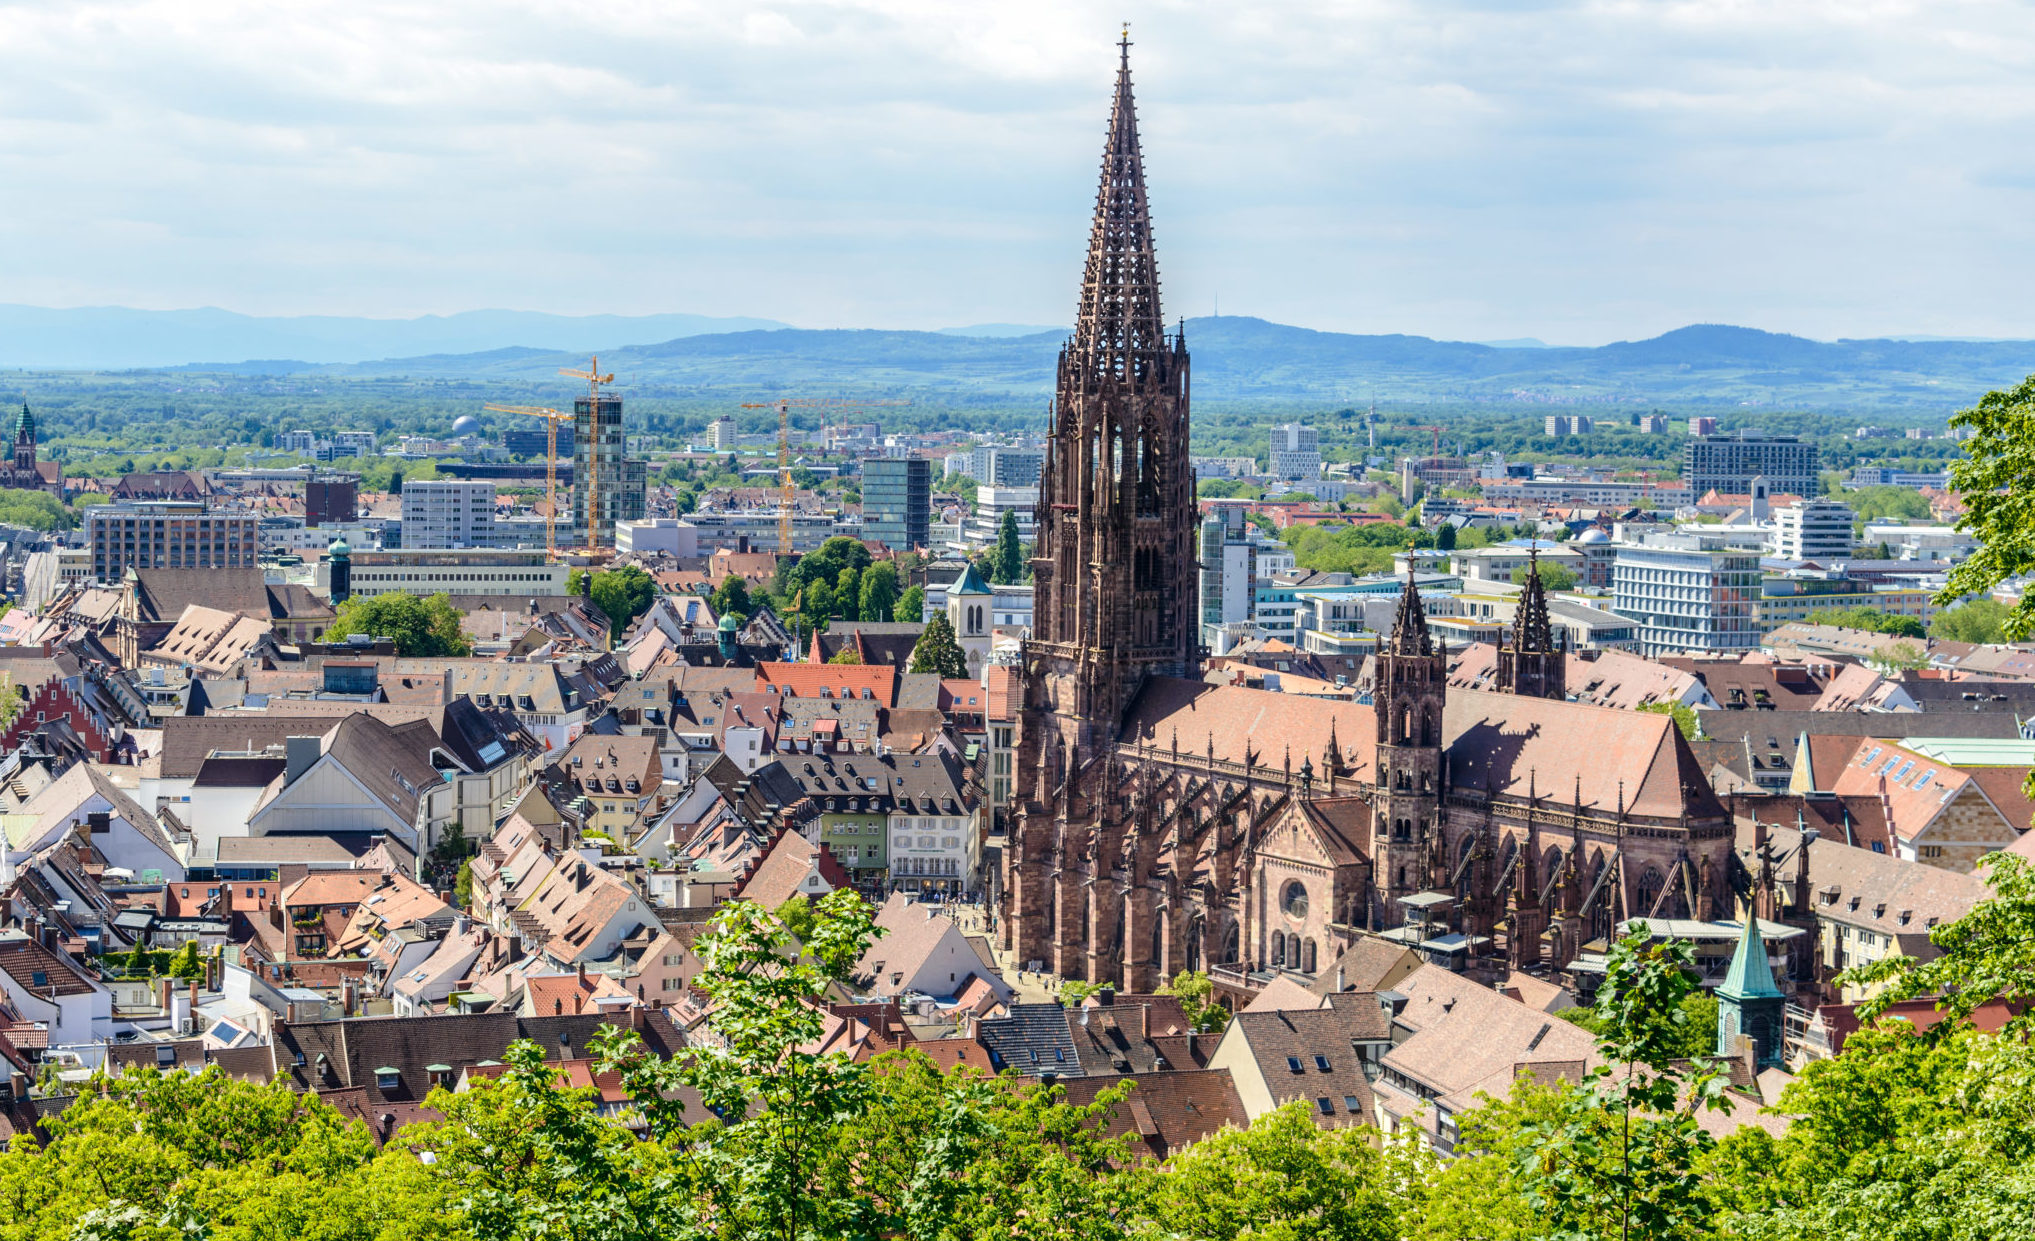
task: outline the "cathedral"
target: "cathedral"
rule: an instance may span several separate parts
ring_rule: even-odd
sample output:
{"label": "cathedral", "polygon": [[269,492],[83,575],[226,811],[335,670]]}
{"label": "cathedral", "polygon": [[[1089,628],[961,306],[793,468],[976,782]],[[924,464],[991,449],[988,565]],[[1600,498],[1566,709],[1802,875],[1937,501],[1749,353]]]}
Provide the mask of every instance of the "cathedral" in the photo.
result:
{"label": "cathedral", "polygon": [[1193,534],[1198,518],[1189,451],[1189,356],[1183,331],[1166,332],[1125,42],[1121,56],[1075,330],[1061,352],[1036,524],[1034,637],[1024,644],[1011,834],[1001,862],[999,936],[1020,963],[1146,993],[1183,969],[1211,970],[1219,978],[1317,973],[1360,935],[1423,918],[1437,935],[1460,934],[1468,956],[1560,968],[1629,916],[1714,918],[1731,914],[1732,823],[1670,717],[1571,704],[1539,577],[1533,574],[1499,656],[1498,692],[1448,689],[1448,654],[1432,635],[1410,578],[1392,630],[1371,655],[1367,698],[1331,701],[1201,680]]}
{"label": "cathedral", "polygon": [[17,419],[16,434],[11,465],[0,468],[0,487],[25,490],[43,490],[61,496],[63,491],[63,477],[59,463],[39,461],[36,422],[29,408],[25,402]]}

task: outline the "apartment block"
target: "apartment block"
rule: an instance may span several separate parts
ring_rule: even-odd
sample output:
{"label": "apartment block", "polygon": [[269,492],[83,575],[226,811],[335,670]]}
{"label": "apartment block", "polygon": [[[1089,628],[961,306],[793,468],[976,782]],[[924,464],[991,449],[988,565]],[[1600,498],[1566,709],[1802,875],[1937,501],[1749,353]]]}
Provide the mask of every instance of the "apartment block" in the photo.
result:
{"label": "apartment block", "polygon": [[208,511],[202,503],[165,501],[100,505],[87,510],[86,525],[92,576],[99,581],[115,581],[129,568],[249,568],[257,565],[259,519],[253,512],[234,510]]}
{"label": "apartment block", "polygon": [[402,497],[403,519],[402,537],[404,548],[420,550],[486,548],[496,546],[495,513],[497,494],[496,484],[484,482],[436,480],[411,480],[404,483]]}

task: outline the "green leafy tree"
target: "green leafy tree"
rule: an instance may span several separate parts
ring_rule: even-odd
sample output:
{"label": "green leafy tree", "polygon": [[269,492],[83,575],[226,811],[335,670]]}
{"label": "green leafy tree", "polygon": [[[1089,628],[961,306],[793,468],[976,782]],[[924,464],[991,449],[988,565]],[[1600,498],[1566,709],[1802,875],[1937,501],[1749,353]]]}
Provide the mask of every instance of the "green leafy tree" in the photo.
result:
{"label": "green leafy tree", "polygon": [[43,532],[66,530],[76,528],[80,516],[48,492],[37,490],[0,488],[0,523],[20,526]]}
{"label": "green leafy tree", "polygon": [[1977,644],[1992,644],[2006,641],[2006,625],[2012,610],[2007,605],[1989,597],[1981,597],[1938,613],[1930,625],[1931,636],[1941,639]]}
{"label": "green leafy tree", "polygon": [[593,602],[608,619],[612,636],[619,637],[635,619],[649,609],[658,594],[655,580],[639,566],[628,565],[615,569],[592,572],[590,583],[586,579],[587,570],[572,570],[568,576],[568,594],[588,593]]}
{"label": "green leafy tree", "polygon": [[1184,1014],[1195,1032],[1212,1032],[1224,1028],[1230,1015],[1228,1009],[1215,998],[1214,986],[1207,974],[1199,971],[1183,971],[1159,989],[1158,994],[1171,995],[1180,998]]}
{"label": "green leafy tree", "polygon": [[1926,669],[1931,666],[1931,660],[1923,647],[1915,641],[1896,641],[1870,656],[1867,662],[1876,669],[1885,674]]}
{"label": "green leafy tree", "polygon": [[1206,1241],[1267,1238],[1323,1238],[1335,1241],[1396,1241],[1403,1236],[1399,1192],[1386,1154],[1373,1144],[1374,1134],[1364,1128],[1322,1129],[1315,1124],[1308,1103],[1294,1101],[1241,1128],[1225,1128],[1171,1158],[1140,1205],[1140,1214],[1159,1227],[1151,1235]]}
{"label": "green leafy tree", "polygon": [[755,610],[746,581],[741,576],[731,573],[723,579],[710,598],[710,606],[717,616],[733,614],[746,620]]}
{"label": "green leafy tree", "polygon": [[1451,551],[1456,548],[1458,537],[1457,528],[1452,524],[1444,523],[1435,533],[1435,545],[1438,551]]}
{"label": "green leafy tree", "polygon": [[350,598],[338,605],[336,618],[326,631],[326,641],[337,641],[353,635],[392,639],[398,654],[407,657],[463,656],[471,653],[471,643],[460,627],[461,614],[452,607],[449,597],[441,592],[427,598],[392,592],[371,596]]}
{"label": "green leafy tree", "polygon": [[[1988,392],[1975,406],[1955,414],[1949,425],[1962,438],[1964,457],[1949,464],[1950,484],[1966,505],[1957,528],[1977,538],[1977,550],[1953,568],[1936,601],[1945,607],[1974,596],[1989,596],[1998,585],[2035,572],[2035,516],[2028,512],[2027,498],[2035,493],[2035,376],[2011,390]],[[2035,630],[2035,594],[2023,593],[2003,622],[2000,629],[2009,640],[2020,641]]]}
{"label": "green leafy tree", "polygon": [[1922,621],[1912,617],[1902,616],[1871,607],[1855,607],[1839,609],[1818,609],[1809,614],[1808,619],[1810,623],[1918,639],[1927,637]]}
{"label": "green leafy tree", "polygon": [[169,977],[182,981],[194,980],[204,978],[205,968],[199,953],[199,946],[196,940],[187,940],[172,956],[167,972]]}
{"label": "green leafy tree", "polygon": [[968,675],[966,660],[947,615],[943,612],[934,615],[914,647],[909,667],[912,673],[934,673],[946,679],[965,679]]}
{"label": "green leafy tree", "polygon": [[898,601],[893,610],[892,619],[902,623],[920,623],[923,619],[925,603],[925,592],[923,586],[913,585],[906,588],[899,597]]}
{"label": "green leafy tree", "polygon": [[1013,584],[1022,582],[1026,566],[1023,548],[1020,542],[1015,513],[1006,509],[1000,522],[994,557],[995,576],[991,579],[998,584]]}
{"label": "green leafy tree", "polygon": [[1693,708],[1678,702],[1655,702],[1639,706],[1638,711],[1672,716],[1678,729],[1686,740],[1695,740],[1701,737],[1700,718]]}
{"label": "green leafy tree", "polygon": [[472,863],[470,858],[460,862],[454,886],[454,902],[457,908],[464,910],[470,908],[472,903]]}
{"label": "green leafy tree", "polygon": [[835,617],[844,620],[852,620],[857,618],[861,593],[861,571],[854,568],[843,568],[837,576],[832,597]]}
{"label": "green leafy tree", "polygon": [[860,665],[865,663],[860,652],[854,645],[845,645],[826,661],[831,665]]}
{"label": "green leafy tree", "polygon": [[702,1177],[670,1187],[689,1196],[695,1184],[704,1189],[707,1211],[725,1235],[799,1239],[872,1234],[861,1198],[819,1192],[837,1130],[865,1113],[874,1096],[867,1067],[840,1053],[810,1050],[826,1027],[821,1003],[832,981],[847,974],[879,933],[872,906],[844,887],[817,901],[809,933],[799,941],[780,918],[752,902],[734,900],[718,910],[698,949],[703,966],[694,983],[713,1002],[718,1045],[700,1047],[684,1058],[667,1061],[648,1056],[633,1033],[609,1030],[593,1044],[604,1067],[619,1074],[654,1137],[663,1142],[692,1138],[678,1092],[688,1088],[718,1117],[747,1117],[694,1147]]}
{"label": "green leafy tree", "polygon": [[859,606],[859,619],[870,622],[886,622],[891,620],[899,599],[897,571],[893,563],[872,563],[861,575]]}
{"label": "green leafy tree", "polygon": [[1525,1126],[1518,1169],[1529,1206],[1543,1217],[1549,1236],[1574,1241],[1613,1237],[1666,1241],[1704,1236],[1715,1206],[1703,1195],[1698,1163],[1713,1143],[1698,1121],[1698,1108],[1722,1106],[1723,1079],[1709,1068],[1689,1068],[1679,1055],[1689,1040],[1684,999],[1699,986],[1693,972],[1693,947],[1683,940],[1652,945],[1643,925],[1637,923],[1611,950],[1595,1007],[1600,1065],[1586,1073],[1582,1082],[1559,1093],[1556,1114]]}
{"label": "green leafy tree", "polygon": [[1845,498],[1859,524],[1886,520],[1907,521],[1927,520],[1930,515],[1929,502],[1917,491],[1909,488],[1887,485],[1860,488],[1849,493]]}
{"label": "green leafy tree", "polygon": [[[1545,589],[1549,591],[1565,591],[1574,589],[1578,580],[1576,573],[1566,566],[1552,562],[1538,562],[1537,573]],[[1513,570],[1512,579],[1516,585],[1525,585],[1528,571],[1524,565]]]}

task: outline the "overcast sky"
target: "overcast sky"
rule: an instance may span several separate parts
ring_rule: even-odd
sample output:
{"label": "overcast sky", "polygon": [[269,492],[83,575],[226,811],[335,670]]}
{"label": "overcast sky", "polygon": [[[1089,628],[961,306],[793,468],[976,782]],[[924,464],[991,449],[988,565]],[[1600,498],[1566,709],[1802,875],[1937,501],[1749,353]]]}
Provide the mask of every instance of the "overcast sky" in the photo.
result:
{"label": "overcast sky", "polygon": [[1841,2],[1464,4],[1427,0],[1017,2],[648,0],[131,0],[0,0],[0,302],[403,316],[498,306],[571,313],[686,312],[774,317],[804,326],[907,327],[1071,321],[1113,71],[1117,19],[1128,18],[1168,314],[1242,313],[1324,329],[1583,344],[1650,335],[1691,322],[1729,322],[1826,338],[1878,334],[2035,335],[2035,13],[2026,4]]}

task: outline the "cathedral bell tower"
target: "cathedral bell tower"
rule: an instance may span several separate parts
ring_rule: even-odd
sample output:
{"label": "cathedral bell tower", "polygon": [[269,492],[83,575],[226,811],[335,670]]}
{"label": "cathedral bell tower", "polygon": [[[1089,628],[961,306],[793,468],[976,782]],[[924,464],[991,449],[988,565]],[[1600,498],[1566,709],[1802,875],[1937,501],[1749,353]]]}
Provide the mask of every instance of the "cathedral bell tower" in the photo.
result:
{"label": "cathedral bell tower", "polygon": [[37,473],[37,433],[35,419],[25,401],[17,420],[16,437],[14,448],[13,468],[17,476],[33,475]]}
{"label": "cathedral bell tower", "polygon": [[1537,571],[1537,548],[1530,551],[1528,572],[1512,627],[1497,651],[1497,685],[1502,691],[1521,696],[1565,700],[1566,653],[1556,643],[1548,610],[1544,585]]}
{"label": "cathedral bell tower", "polygon": [[1183,337],[1165,330],[1125,38],[1122,44],[1074,332],[1059,354],[1056,389],[1036,516],[1033,637],[1025,643],[1014,778],[1015,839],[1005,852],[1006,934],[1018,960],[1052,960],[1070,976],[1084,969],[1075,956],[1099,915],[1089,904],[1109,880],[1092,873],[1094,807],[1084,795],[1081,772],[1114,749],[1125,710],[1148,677],[1197,677],[1199,664],[1194,535],[1199,525],[1189,451],[1189,360]]}
{"label": "cathedral bell tower", "polygon": [[[1391,636],[1375,650],[1373,696],[1376,719],[1376,776],[1372,792],[1374,889],[1388,902],[1425,888],[1430,851],[1438,831],[1444,774],[1442,728],[1447,676],[1447,655],[1432,638],[1410,568]],[[1397,922],[1397,909],[1388,905],[1384,921]]]}

